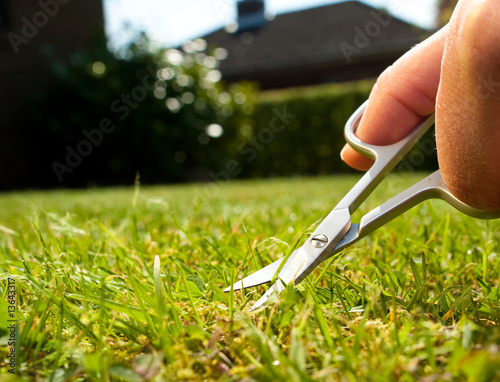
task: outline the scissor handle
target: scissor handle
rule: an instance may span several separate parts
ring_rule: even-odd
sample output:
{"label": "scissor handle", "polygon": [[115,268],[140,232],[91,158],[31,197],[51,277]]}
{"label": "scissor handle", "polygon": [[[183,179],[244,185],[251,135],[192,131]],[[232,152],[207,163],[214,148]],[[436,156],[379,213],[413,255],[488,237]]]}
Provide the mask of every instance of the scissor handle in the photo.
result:
{"label": "scissor handle", "polygon": [[439,169],[430,175],[385,203],[363,216],[360,223],[360,230],[359,235],[362,237],[383,225],[419,203],[429,199],[442,199],[459,211],[474,218],[485,219],[495,219],[500,217],[500,210],[496,211],[486,211],[475,208],[461,201],[455,197],[444,183]]}
{"label": "scissor handle", "polygon": [[398,142],[388,145],[382,146],[369,144],[364,142],[355,135],[368,101],[365,101],[350,117],[346,124],[344,133],[347,143],[357,151],[368,156],[376,161],[382,161],[386,162],[393,159],[397,164],[409,150],[405,150],[405,148],[411,148],[425,133],[432,125],[434,122],[434,114],[430,115],[426,120],[421,123],[407,136]]}
{"label": "scissor handle", "polygon": [[331,256],[358,241],[418,204],[426,200],[435,198],[444,200],[450,205],[461,212],[472,217],[482,219],[493,219],[500,218],[500,210],[494,211],[484,211],[470,206],[456,198],[450,191],[444,183],[439,169],[433,173],[378,207],[364,215],[361,219],[359,224],[352,224],[349,230],[342,239],[329,256]]}
{"label": "scissor handle", "polygon": [[[455,208],[463,213],[476,218],[487,219],[500,218],[500,211],[483,211],[468,205],[454,196],[442,180],[439,170],[365,216],[362,221],[361,228],[372,225],[376,227],[384,224],[391,219],[424,200],[434,198],[442,199]],[[360,122],[368,100],[356,110],[346,124],[345,131],[346,140],[353,148],[375,160],[373,167],[368,171],[373,173],[366,180],[371,183],[381,174],[393,168],[417,141],[421,138],[434,122],[434,114],[430,116],[413,130],[407,137],[396,143],[385,146],[380,146],[368,144],[359,139],[355,134],[357,128]],[[367,230],[371,232],[374,228]]]}
{"label": "scissor handle", "polygon": [[399,142],[389,145],[383,146],[371,145],[361,141],[355,134],[357,128],[364,112],[368,101],[366,101],[355,111],[346,123],[345,132],[346,141],[355,149],[363,154],[367,155],[375,160],[374,164],[360,180],[342,200],[337,206],[336,209],[346,208],[352,214],[381,181],[401,160],[409,151],[411,148],[434,123],[434,115],[430,116],[415,128],[413,132]]}

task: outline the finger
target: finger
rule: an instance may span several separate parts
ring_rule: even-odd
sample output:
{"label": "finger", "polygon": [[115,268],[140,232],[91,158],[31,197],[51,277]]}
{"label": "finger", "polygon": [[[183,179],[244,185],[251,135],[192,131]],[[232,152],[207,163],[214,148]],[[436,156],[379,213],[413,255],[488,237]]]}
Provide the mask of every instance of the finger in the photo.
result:
{"label": "finger", "polygon": [[[379,145],[385,145],[397,142],[409,134],[423,118],[434,112],[436,96],[439,84],[440,69],[447,28],[446,26],[431,37],[415,47],[404,55],[393,65],[384,71],[371,91],[368,104],[356,133],[361,140],[367,143]],[[373,164],[372,160],[358,153],[347,144],[341,152],[342,159],[352,167],[361,170],[367,170]]]}
{"label": "finger", "polygon": [[450,24],[449,36],[447,37],[443,59],[443,69],[436,110],[436,133],[439,163],[444,181],[454,195],[463,201],[475,207],[488,210],[500,210],[500,113],[500,22],[500,9],[497,1],[463,1],[455,12]]}

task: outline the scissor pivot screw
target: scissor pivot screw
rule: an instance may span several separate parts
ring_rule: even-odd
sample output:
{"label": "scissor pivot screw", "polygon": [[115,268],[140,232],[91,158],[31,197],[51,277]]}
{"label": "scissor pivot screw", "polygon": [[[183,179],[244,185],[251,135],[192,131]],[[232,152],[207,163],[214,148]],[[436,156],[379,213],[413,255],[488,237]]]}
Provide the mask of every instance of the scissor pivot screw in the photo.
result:
{"label": "scissor pivot screw", "polygon": [[328,242],[328,237],[322,234],[318,235],[316,235],[316,236],[312,238],[312,243],[313,247],[318,248],[322,248],[326,246]]}

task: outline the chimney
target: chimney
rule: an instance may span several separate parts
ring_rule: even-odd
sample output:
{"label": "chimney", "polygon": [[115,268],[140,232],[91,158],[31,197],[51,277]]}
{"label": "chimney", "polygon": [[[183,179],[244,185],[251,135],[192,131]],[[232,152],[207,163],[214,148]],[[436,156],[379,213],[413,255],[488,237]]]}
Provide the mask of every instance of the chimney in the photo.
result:
{"label": "chimney", "polygon": [[237,19],[238,27],[237,31],[239,33],[258,29],[266,23],[267,19],[266,20],[264,0],[238,0],[237,3],[238,21]]}

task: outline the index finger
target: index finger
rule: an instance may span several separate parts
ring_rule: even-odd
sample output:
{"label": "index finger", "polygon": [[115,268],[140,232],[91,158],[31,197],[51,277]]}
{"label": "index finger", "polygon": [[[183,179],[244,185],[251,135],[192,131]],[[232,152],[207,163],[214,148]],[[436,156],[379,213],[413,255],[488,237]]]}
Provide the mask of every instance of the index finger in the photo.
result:
{"label": "index finger", "polygon": [[[446,26],[429,38],[409,51],[381,74],[371,92],[368,104],[356,133],[359,138],[366,143],[378,145],[387,145],[397,142],[405,137],[427,116],[434,112],[437,92],[439,84],[441,64],[447,28]],[[373,161],[346,145],[342,151],[341,156],[344,161],[353,168],[366,171],[371,167]]]}

